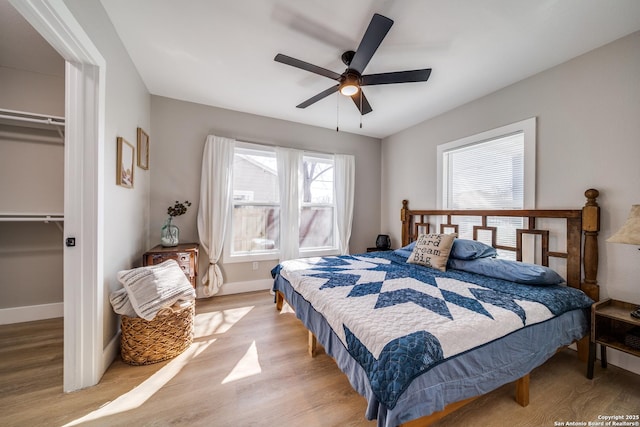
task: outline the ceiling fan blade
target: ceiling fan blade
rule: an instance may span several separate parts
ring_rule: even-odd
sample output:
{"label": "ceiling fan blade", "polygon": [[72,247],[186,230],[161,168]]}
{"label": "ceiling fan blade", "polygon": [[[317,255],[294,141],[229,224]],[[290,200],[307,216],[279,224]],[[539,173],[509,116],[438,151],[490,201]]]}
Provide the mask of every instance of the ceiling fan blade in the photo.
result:
{"label": "ceiling fan blade", "polygon": [[372,112],[372,108],[362,90],[361,88],[357,93],[351,96],[351,97],[362,116],[369,113]]}
{"label": "ceiling fan blade", "polygon": [[362,74],[375,52],[390,29],[394,21],[377,13],[373,15],[373,16],[371,21],[349,66],[350,68],[355,70]]}
{"label": "ceiling fan blade", "polygon": [[431,73],[431,69],[419,69],[421,70],[416,70],[393,72],[383,73],[377,74],[363,75],[361,81],[361,86],[370,85],[395,84],[396,83],[421,82],[427,81]]}
{"label": "ceiling fan blade", "polygon": [[296,106],[298,108],[305,108],[326,97],[329,95],[338,91],[339,85],[336,85],[329,88],[322,92],[321,92]]}
{"label": "ceiling fan blade", "polygon": [[334,80],[339,80],[341,77],[341,75],[330,70],[308,63],[288,56],[283,54],[277,54],[274,59],[275,61],[317,74],[327,77]]}

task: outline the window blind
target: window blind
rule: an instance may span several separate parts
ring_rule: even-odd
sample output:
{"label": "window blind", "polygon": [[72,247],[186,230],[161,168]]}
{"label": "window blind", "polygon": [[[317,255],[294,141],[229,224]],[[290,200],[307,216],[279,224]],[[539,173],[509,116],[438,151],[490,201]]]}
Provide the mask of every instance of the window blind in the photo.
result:
{"label": "window blind", "polygon": [[445,169],[444,177],[446,182],[444,187],[446,208],[455,209],[522,209],[524,204],[524,132],[511,134],[445,151],[443,162]]}

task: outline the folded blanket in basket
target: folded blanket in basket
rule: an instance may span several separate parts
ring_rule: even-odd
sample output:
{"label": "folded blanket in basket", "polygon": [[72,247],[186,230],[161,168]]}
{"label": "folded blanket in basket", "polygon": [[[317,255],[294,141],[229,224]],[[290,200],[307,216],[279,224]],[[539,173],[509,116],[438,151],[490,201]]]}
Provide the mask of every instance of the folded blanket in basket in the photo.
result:
{"label": "folded blanket in basket", "polygon": [[[191,301],[195,299],[195,291],[176,261],[171,259],[159,264],[120,271],[117,275],[118,280],[122,283],[134,312],[140,317],[146,320],[152,320],[161,309],[172,305],[178,301]],[[111,302],[116,301],[118,310],[114,304],[114,310],[128,311],[125,302],[121,301],[121,295],[116,293],[110,297]]]}
{"label": "folded blanket in basket", "polygon": [[116,291],[115,291],[110,294],[110,302],[114,310],[117,314],[124,315],[130,317],[137,317],[137,314],[132,306],[125,288],[122,288]]}

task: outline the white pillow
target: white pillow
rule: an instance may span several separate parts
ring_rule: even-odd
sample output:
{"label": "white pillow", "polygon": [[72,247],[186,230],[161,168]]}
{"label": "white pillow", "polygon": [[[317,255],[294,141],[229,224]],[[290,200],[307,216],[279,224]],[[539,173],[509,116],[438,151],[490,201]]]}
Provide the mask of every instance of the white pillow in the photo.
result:
{"label": "white pillow", "polygon": [[422,265],[442,271],[446,271],[446,267],[449,256],[456,234],[420,234],[417,239],[415,246],[407,262]]}
{"label": "white pillow", "polygon": [[131,304],[138,316],[146,320],[152,320],[162,308],[169,307],[179,300],[195,300],[195,290],[176,261],[172,259],[160,264],[119,271],[117,277],[127,291]]}

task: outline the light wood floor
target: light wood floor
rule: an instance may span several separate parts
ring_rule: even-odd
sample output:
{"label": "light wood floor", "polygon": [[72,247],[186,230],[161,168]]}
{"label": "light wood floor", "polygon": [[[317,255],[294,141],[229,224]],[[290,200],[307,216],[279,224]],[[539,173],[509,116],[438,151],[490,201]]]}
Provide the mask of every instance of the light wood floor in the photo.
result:
{"label": "light wood floor", "polygon": [[[57,319],[13,325],[0,326],[0,426],[162,426],[177,425],[202,426],[375,426],[364,418],[366,400],[354,391],[331,359],[322,352],[315,358],[308,357],[306,331],[290,310],[280,314],[274,308],[272,296],[264,292],[197,300],[196,340],[189,350],[171,361],[145,366],[129,366],[116,359],[97,386],[82,391],[66,394],[62,392],[62,319]],[[483,397],[439,422],[436,426],[554,426],[555,422],[580,421],[598,421],[598,415],[640,414],[640,376],[612,366],[605,370],[597,366],[594,380],[586,380],[584,368],[572,350],[564,350],[531,374],[531,404],[523,409],[513,401],[513,386],[507,385]]]}

